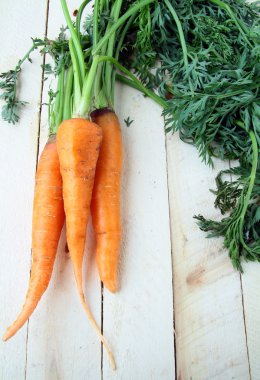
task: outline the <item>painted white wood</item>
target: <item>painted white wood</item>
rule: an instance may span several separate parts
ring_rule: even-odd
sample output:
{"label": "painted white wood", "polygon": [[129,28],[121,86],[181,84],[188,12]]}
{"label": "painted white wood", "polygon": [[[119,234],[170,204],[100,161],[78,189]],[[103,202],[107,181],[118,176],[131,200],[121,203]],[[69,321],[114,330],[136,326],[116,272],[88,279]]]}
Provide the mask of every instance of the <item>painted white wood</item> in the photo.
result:
{"label": "painted white wood", "polygon": [[[260,305],[258,299],[260,292],[260,284],[259,280],[260,276],[260,268],[259,264],[255,263],[246,263],[243,265],[244,273],[241,277],[244,301],[244,307],[245,321],[247,337],[247,342],[249,358],[251,378],[252,380],[256,380],[260,379],[260,343]],[[251,3],[257,0],[247,0]]]}
{"label": "painted white wood", "polygon": [[214,196],[207,190],[215,186],[214,179],[218,170],[224,167],[223,163],[216,162],[216,170],[212,170],[201,163],[195,148],[180,141],[177,135],[168,137],[167,142],[168,164],[173,251],[174,294],[177,366],[177,380],[195,379],[206,380],[249,379],[249,370],[245,335],[240,280],[240,276],[232,267],[226,251],[222,249],[222,239],[205,239],[205,233],[199,230],[192,216],[200,213],[212,219],[220,216],[213,206]]}
{"label": "painted white wood", "polygon": [[251,376],[252,380],[256,380],[260,379],[260,359],[259,361],[260,353],[260,328],[259,330],[260,322],[260,306],[258,301],[260,292],[260,268],[259,264],[255,263],[243,263],[244,274],[241,276],[242,280],[243,293],[244,297],[245,318],[247,337],[247,343],[248,347],[249,357]]}
{"label": "painted white wood", "polygon": [[[29,332],[27,362],[27,380],[70,380],[97,379],[101,378],[101,345],[97,336],[90,325],[78,297],[69,253],[65,249],[66,243],[64,231],[61,239],[51,283],[39,306],[29,324]],[[98,278],[94,256],[93,234],[90,227],[88,233],[87,246],[83,268],[85,280],[85,293],[97,322],[101,324],[101,291],[100,282]],[[57,37],[60,25],[65,24],[59,1],[50,1],[48,24],[48,38],[52,39]],[[42,150],[46,142],[48,134],[48,120],[47,107],[43,106],[41,118],[40,151]],[[43,91],[43,103],[48,102],[48,93],[50,82],[45,81]],[[71,12],[82,2],[72,0],[67,2]],[[55,82],[52,78],[52,87],[55,92]]]}
{"label": "painted white wood", "polygon": [[[14,126],[4,122],[0,119],[1,136],[0,141],[0,243],[1,247],[0,258],[1,275],[0,280],[0,289],[1,311],[0,316],[1,336],[5,329],[16,317],[23,303],[28,283],[30,269],[31,251],[31,226],[33,187],[35,170],[38,126],[38,115],[41,81],[41,58],[35,54],[31,54],[35,64],[25,63],[22,72],[22,84],[19,89],[19,96],[30,103],[22,110],[22,116],[19,125]],[[43,35],[45,26],[45,15],[46,1],[34,2],[29,0],[17,1],[6,1],[0,1],[0,39],[1,43],[0,72],[6,71],[15,67],[18,61],[31,46],[30,36]],[[27,327],[26,324],[18,334],[6,343],[0,342],[0,380],[23,379],[25,372]]]}
{"label": "painted white wood", "polygon": [[[124,155],[122,197],[122,217],[123,235],[121,251],[121,288],[119,294],[113,295],[104,290],[104,331],[112,345],[116,358],[118,368],[116,373],[112,373],[105,359],[103,365],[103,375],[105,380],[112,379],[137,380],[150,379],[173,380],[175,376],[174,359],[173,309],[172,288],[171,251],[166,166],[165,140],[160,108],[135,91],[120,85],[117,89],[116,107],[122,126],[124,146]],[[129,115],[134,121],[128,129],[123,121]]]}

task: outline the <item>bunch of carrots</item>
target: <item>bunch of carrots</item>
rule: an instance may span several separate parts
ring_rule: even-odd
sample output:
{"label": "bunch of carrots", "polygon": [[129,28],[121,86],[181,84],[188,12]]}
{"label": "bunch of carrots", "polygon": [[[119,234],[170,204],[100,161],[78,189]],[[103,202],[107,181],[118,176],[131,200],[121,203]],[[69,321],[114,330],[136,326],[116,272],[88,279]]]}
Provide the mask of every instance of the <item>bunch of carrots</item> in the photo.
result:
{"label": "bunch of carrots", "polygon": [[[149,77],[151,64],[150,58],[155,56],[151,49],[152,27],[149,4],[153,4],[156,8],[154,12],[154,22],[163,37],[166,29],[161,20],[160,2],[165,5],[177,26],[186,74],[188,79],[188,92],[190,104],[200,93],[190,93],[191,79],[184,34],[177,14],[169,0],[158,1],[154,0],[95,0],[91,18],[87,18],[85,25],[85,34],[81,30],[81,22],[83,11],[90,0],[84,0],[76,13],[76,22],[72,21],[65,0],[60,0],[67,26],[63,28],[57,40],[34,39],[32,47],[18,63],[15,69],[0,75],[0,88],[3,92],[1,97],[5,102],[2,113],[4,119],[15,124],[19,118],[17,112],[24,102],[17,100],[16,85],[22,65],[29,57],[32,51],[41,47],[43,52],[51,55],[54,60],[54,68],[44,65],[45,73],[53,73],[57,78],[57,92],[50,91],[49,114],[49,138],[39,159],[35,182],[32,230],[32,268],[26,299],[21,312],[15,322],[6,330],[3,339],[8,340],[24,325],[33,312],[48,286],[52,272],[62,228],[66,220],[67,241],[81,303],[89,319],[107,350],[112,368],[115,368],[115,361],[109,347],[91,313],[84,296],[82,278],[82,267],[88,220],[91,212],[96,239],[96,256],[100,278],[106,288],[114,293],[118,291],[118,267],[121,232],[120,209],[120,190],[123,150],[120,124],[114,110],[114,91],[116,79],[140,91],[163,107],[165,114],[170,114],[174,126],[176,116],[171,107],[172,89],[167,85],[168,75],[167,65],[174,71],[176,66],[167,61],[169,47],[173,47],[166,37],[159,38],[160,42],[164,38],[169,45],[165,45],[166,55],[159,55],[161,61],[166,60],[167,64],[162,70],[164,83],[170,92],[170,98],[158,95],[146,86],[135,75],[117,62],[123,48],[129,51],[137,46],[131,40],[139,39],[138,48],[146,47],[140,56],[145,58],[146,65],[140,70],[139,61],[133,66],[141,79],[143,73]],[[246,197],[240,199],[246,204],[233,214],[231,221],[233,237],[230,241],[230,247],[237,246],[238,227],[240,236],[243,231],[243,221],[254,185],[258,164],[258,145],[253,130],[251,133],[254,159]],[[210,1],[224,9],[245,38],[244,32],[229,6],[221,1]],[[182,7],[187,13],[191,5],[189,1]],[[259,238],[257,244],[251,251],[257,253],[259,249]],[[181,113],[185,104],[180,96]],[[184,109],[188,121],[191,113]],[[65,37],[67,28],[71,38]],[[193,20],[189,12],[186,18]],[[196,140],[200,140],[200,129]],[[225,137],[232,140],[232,134]],[[153,89],[153,79],[149,86]],[[134,29],[136,36],[132,36]]]}
{"label": "bunch of carrots", "polygon": [[[114,293],[118,291],[118,264],[121,233],[120,208],[120,188],[123,150],[120,123],[114,111],[115,64],[119,66],[117,60],[127,28],[122,29],[124,22],[152,0],[144,0],[127,9],[122,16],[122,0],[110,2],[95,1],[92,24],[93,31],[91,38],[85,38],[80,31],[82,13],[89,1],[84,1],[77,12],[76,25],[72,20],[65,0],[61,0],[61,4],[70,34],[70,39],[66,41],[64,32],[52,46],[57,48],[54,55],[50,48],[51,42],[47,40],[34,40],[34,44],[25,57],[29,59],[29,53],[40,46],[44,46],[43,51],[52,53],[56,62],[57,92],[50,92],[49,117],[49,126],[50,132],[48,140],[39,159],[35,182],[32,228],[32,259],[31,274],[25,302],[20,313],[14,323],[8,327],[3,337],[4,342],[12,337],[29,319],[48,286],[51,278],[61,231],[65,221],[68,246],[78,291],[82,305],[90,321],[107,350],[112,368],[115,369],[115,361],[106,341],[91,313],[84,296],[82,278],[82,267],[88,220],[91,212],[96,241],[96,256],[100,278],[106,288]],[[101,23],[100,15],[105,9],[110,15],[105,25]],[[120,27],[122,38],[116,44],[116,32]],[[19,62],[17,72],[19,72],[24,59]]]}

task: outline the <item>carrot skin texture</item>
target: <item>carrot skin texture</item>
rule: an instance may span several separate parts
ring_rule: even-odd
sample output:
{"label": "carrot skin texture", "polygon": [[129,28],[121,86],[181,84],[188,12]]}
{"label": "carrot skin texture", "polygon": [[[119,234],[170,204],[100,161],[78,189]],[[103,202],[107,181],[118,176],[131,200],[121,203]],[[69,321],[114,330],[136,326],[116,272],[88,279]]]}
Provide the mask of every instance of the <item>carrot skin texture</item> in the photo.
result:
{"label": "carrot skin texture", "polygon": [[26,322],[32,314],[41,298],[48,286],[51,276],[56,255],[59,239],[65,218],[62,193],[62,180],[60,172],[58,155],[55,136],[51,136],[45,146],[38,163],[35,181],[35,187],[33,209],[32,234],[32,259],[31,274],[26,299],[21,312],[14,323],[5,332],[3,339],[5,341],[12,337]]}
{"label": "carrot skin texture", "polygon": [[107,289],[114,293],[118,290],[118,265],[121,234],[120,198],[123,150],[120,124],[117,115],[111,110],[105,109],[96,111],[91,114],[93,120],[102,128],[103,138],[97,165],[91,207],[93,225],[96,237],[96,249],[97,261],[100,278]]}
{"label": "carrot skin texture", "polygon": [[82,284],[82,266],[86,236],[86,230],[89,218],[91,197],[94,183],[95,170],[102,138],[102,131],[100,127],[88,120],[81,118],[76,118],[63,121],[58,130],[57,137],[57,144],[60,163],[60,168],[63,181],[63,191],[64,205],[66,217],[66,229],[68,246],[73,266],[78,289],[81,296],[83,295]]}
{"label": "carrot skin texture", "polygon": [[116,368],[115,360],[105,339],[99,327],[93,317],[85,299],[82,282],[82,267],[86,236],[86,232],[90,211],[90,206],[97,162],[102,138],[102,129],[96,124],[88,120],[81,118],[76,118],[63,121],[58,130],[57,135],[57,144],[60,163],[60,168],[63,181],[63,194],[66,219],[67,242],[74,271],[75,278],[81,302],[90,322],[96,331],[107,350],[112,369]]}

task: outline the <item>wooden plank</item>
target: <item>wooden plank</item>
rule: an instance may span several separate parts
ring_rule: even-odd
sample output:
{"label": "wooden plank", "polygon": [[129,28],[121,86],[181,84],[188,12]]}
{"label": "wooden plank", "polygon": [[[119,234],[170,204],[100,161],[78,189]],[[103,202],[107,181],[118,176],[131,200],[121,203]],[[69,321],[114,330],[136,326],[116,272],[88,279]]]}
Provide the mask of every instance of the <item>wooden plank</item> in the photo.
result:
{"label": "wooden plank", "polygon": [[173,250],[174,287],[177,371],[178,380],[195,379],[206,380],[249,379],[249,370],[246,343],[241,292],[240,276],[232,267],[226,251],[222,249],[222,239],[205,239],[205,234],[198,229],[193,218],[194,214],[200,213],[210,218],[219,217],[219,213],[213,207],[214,196],[209,192],[208,188],[214,188],[214,178],[218,170],[224,167],[223,163],[216,162],[216,170],[212,170],[201,163],[195,148],[180,141],[177,135],[168,137],[167,141],[168,163]]}
{"label": "wooden plank", "polygon": [[[124,148],[123,182],[122,187],[122,208],[123,238],[121,252],[121,291],[114,296],[105,290],[103,305],[104,331],[110,343],[115,354],[118,368],[116,373],[112,373],[108,365],[107,359],[104,352],[103,375],[104,380],[113,379],[135,380],[148,379],[175,379],[174,356],[173,312],[171,256],[166,162],[165,141],[161,109],[135,91],[120,85],[117,89],[116,107],[122,125]],[[128,129],[123,120],[129,116],[135,120]]]}
{"label": "wooden plank", "polygon": [[252,380],[256,380],[260,379],[260,347],[259,343],[260,339],[260,306],[258,301],[260,292],[260,284],[259,280],[260,276],[260,267],[258,263],[243,263],[244,274],[240,277],[242,277],[242,284],[244,303],[245,322],[246,324],[247,340],[249,357],[251,376]]}
{"label": "wooden plank", "polygon": [[[244,312],[246,329],[247,337],[247,342],[249,358],[250,370],[252,380],[256,380],[260,379],[260,343],[259,345],[260,337],[260,307],[258,299],[260,292],[260,284],[259,280],[260,276],[260,268],[259,264],[255,263],[246,263],[243,265],[244,273],[241,277],[242,281],[242,285],[244,304]],[[252,3],[257,0],[248,0]]]}
{"label": "wooden plank", "polygon": [[[1,269],[0,284],[1,314],[0,312],[1,335],[4,330],[16,317],[23,303],[27,288],[30,271],[31,249],[31,225],[33,192],[37,145],[38,125],[38,114],[40,95],[42,71],[40,67],[41,56],[32,55],[35,65],[25,64],[22,71],[22,84],[19,88],[19,97],[30,103],[23,109],[20,123],[15,127],[0,120],[1,138],[0,161],[0,208],[1,212],[0,225],[0,243],[1,247],[0,262]],[[46,1],[37,2],[13,0],[14,1],[1,1],[0,10],[0,38],[1,44],[0,73],[14,68],[19,60],[31,46],[30,36],[40,35],[44,34]],[[20,332],[12,339],[6,343],[0,342],[0,378],[4,380],[15,379],[23,379],[25,373],[27,329],[25,325]]]}
{"label": "wooden plank", "polygon": [[[39,306],[29,324],[29,331],[26,380],[55,380],[59,379],[66,380],[100,379],[101,375],[101,346],[95,332],[93,331],[81,306],[77,292],[69,254],[65,248],[66,243],[64,231],[61,239],[51,283]],[[88,231],[88,240],[84,263],[85,293],[98,324],[101,320],[101,289],[93,254],[93,235],[90,227]],[[50,1],[48,24],[48,35],[50,39],[57,37],[60,25],[65,24],[59,1]],[[48,131],[47,107],[43,107],[42,111],[41,120],[40,151],[42,150],[47,139]],[[48,102],[48,93],[50,82],[46,80],[43,91],[43,103]],[[69,0],[68,5],[71,12],[82,2]],[[55,90],[55,83],[52,78],[52,86]]]}

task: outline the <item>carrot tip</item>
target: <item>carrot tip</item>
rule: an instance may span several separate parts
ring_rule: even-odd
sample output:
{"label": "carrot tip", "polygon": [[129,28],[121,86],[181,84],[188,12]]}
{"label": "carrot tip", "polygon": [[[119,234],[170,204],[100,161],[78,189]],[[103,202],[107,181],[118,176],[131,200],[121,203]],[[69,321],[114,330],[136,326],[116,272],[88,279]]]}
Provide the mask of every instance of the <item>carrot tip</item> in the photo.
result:
{"label": "carrot tip", "polygon": [[116,365],[115,362],[112,362],[111,365],[111,369],[114,371],[116,371],[117,367],[116,369]]}
{"label": "carrot tip", "polygon": [[9,333],[7,332],[6,331],[2,338],[2,339],[5,343],[10,337]]}
{"label": "carrot tip", "polygon": [[118,287],[116,282],[114,281],[102,279],[103,284],[105,287],[106,288],[112,293],[116,293],[118,291]]}

